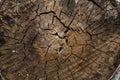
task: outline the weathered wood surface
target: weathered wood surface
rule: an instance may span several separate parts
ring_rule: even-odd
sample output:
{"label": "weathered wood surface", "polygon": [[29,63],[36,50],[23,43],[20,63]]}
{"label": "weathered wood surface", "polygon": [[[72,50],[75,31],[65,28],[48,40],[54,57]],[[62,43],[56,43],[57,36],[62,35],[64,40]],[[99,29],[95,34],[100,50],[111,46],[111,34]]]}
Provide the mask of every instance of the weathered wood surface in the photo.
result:
{"label": "weathered wood surface", "polygon": [[0,76],[6,80],[105,80],[109,79],[117,67],[120,61],[120,19],[119,6],[116,2],[112,2],[112,0],[0,0],[0,68],[1,72]]}

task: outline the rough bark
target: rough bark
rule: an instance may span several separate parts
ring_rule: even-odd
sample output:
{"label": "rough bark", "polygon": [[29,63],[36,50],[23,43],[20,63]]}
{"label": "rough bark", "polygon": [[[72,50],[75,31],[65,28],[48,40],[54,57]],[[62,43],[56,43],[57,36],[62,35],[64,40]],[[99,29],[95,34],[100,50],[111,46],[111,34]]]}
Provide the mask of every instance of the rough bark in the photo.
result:
{"label": "rough bark", "polygon": [[105,80],[109,79],[112,74],[118,66],[120,59],[120,20],[119,5],[115,4],[108,0],[1,0],[0,5],[0,68],[1,72],[0,76],[6,80]]}

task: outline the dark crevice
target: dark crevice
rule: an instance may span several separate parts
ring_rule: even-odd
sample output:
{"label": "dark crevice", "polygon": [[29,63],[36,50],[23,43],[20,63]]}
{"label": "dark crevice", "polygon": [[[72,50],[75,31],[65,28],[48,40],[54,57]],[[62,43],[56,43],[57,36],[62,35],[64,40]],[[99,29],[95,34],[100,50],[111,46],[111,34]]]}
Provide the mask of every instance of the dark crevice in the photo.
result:
{"label": "dark crevice", "polygon": [[105,9],[99,5],[96,1],[92,0],[87,0],[90,1],[98,7],[103,10]]}
{"label": "dark crevice", "polygon": [[120,63],[120,51],[119,49],[117,56],[115,58],[114,62],[114,66],[117,68]]}
{"label": "dark crevice", "polygon": [[33,45],[36,38],[37,38],[38,34],[38,32],[33,38],[31,41],[31,45]]}
{"label": "dark crevice", "polygon": [[53,34],[51,34],[57,36],[61,39],[65,39],[66,36],[62,36],[64,37],[60,36],[57,32]]}
{"label": "dark crevice", "polygon": [[8,22],[9,26],[10,25],[14,23],[14,21],[9,15],[5,15],[1,18],[5,21]]}
{"label": "dark crevice", "polygon": [[2,45],[6,43],[5,39],[4,38],[0,38],[0,45]]}

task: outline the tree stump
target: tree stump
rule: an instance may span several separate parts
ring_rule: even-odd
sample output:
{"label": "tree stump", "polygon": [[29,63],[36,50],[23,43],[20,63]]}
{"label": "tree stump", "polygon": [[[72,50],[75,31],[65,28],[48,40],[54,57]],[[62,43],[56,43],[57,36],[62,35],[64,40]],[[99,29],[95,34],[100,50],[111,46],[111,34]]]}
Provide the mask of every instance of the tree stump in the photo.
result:
{"label": "tree stump", "polygon": [[120,60],[120,21],[119,4],[113,5],[110,0],[0,0],[0,69],[1,77],[5,80],[105,80],[109,79],[112,74],[115,70],[119,64]]}

